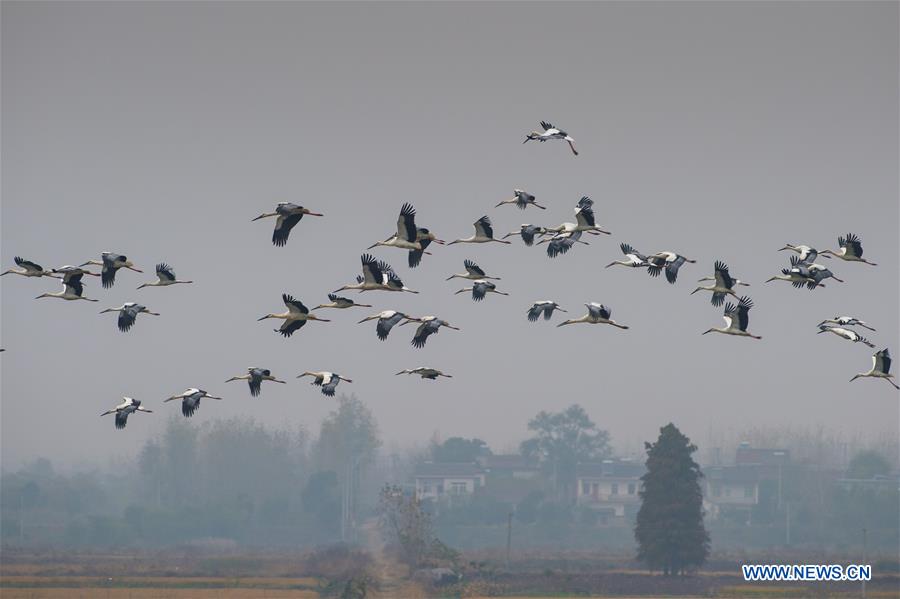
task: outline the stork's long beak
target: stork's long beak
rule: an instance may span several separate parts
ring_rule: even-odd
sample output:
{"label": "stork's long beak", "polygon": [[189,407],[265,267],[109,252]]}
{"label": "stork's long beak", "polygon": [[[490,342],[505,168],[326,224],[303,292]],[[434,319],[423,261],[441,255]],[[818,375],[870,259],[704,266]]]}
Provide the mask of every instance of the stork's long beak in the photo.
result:
{"label": "stork's long beak", "polygon": [[785,245],[785,246],[779,249],[778,251],[790,250],[792,249],[789,245]]}
{"label": "stork's long beak", "polygon": [[132,265],[126,265],[126,269],[127,268],[134,271],[139,273],[143,273],[143,271],[142,270],[137,268]]}
{"label": "stork's long beak", "polygon": [[837,281],[842,283],[845,281],[843,280],[838,278],[833,275],[832,275],[831,279],[832,278]]}
{"label": "stork's long beak", "polygon": [[438,239],[433,239],[432,241],[440,245],[444,245],[447,243],[443,240]]}
{"label": "stork's long beak", "polygon": [[693,291],[691,292],[691,296],[692,295],[698,291],[702,290],[700,289],[702,288],[698,287]]}
{"label": "stork's long beak", "polygon": [[265,218],[274,216],[278,213],[264,213],[253,219],[252,220],[251,222]]}
{"label": "stork's long beak", "polygon": [[377,318],[377,316],[370,316],[368,317],[361,319],[363,320],[358,321],[358,324],[361,324],[370,320]]}
{"label": "stork's long beak", "polygon": [[707,330],[703,333],[701,334],[704,335],[712,331],[714,329],[709,329]]}
{"label": "stork's long beak", "polygon": [[147,311],[147,315],[148,314],[156,316],[160,316],[161,314],[159,313]]}
{"label": "stork's long beak", "polygon": [[556,309],[562,312],[567,313],[567,310],[564,309],[558,306],[557,307]]}
{"label": "stork's long beak", "polygon": [[308,211],[304,213],[311,216],[314,216],[321,217],[325,215],[324,214],[311,212]]}
{"label": "stork's long beak", "polygon": [[261,321],[267,319],[271,317],[270,315],[268,315],[258,318],[258,321]]}

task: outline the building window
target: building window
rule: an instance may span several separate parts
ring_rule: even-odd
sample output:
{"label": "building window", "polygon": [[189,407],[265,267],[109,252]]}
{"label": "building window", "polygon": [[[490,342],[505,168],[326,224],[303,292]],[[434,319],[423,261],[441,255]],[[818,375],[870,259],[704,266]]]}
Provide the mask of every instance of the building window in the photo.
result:
{"label": "building window", "polygon": [[466,483],[462,482],[452,482],[451,485],[451,494],[458,495],[466,493]]}
{"label": "building window", "polygon": [[753,498],[754,496],[754,487],[751,485],[747,485],[744,489],[744,497],[747,498]]}
{"label": "building window", "polygon": [[422,492],[426,494],[430,494],[431,490],[430,484],[426,483],[422,483]]}
{"label": "building window", "polygon": [[589,491],[590,485],[588,481],[582,481],[581,484],[581,491],[582,495],[588,495]]}
{"label": "building window", "polygon": [[712,483],[712,493],[714,497],[720,497],[721,495],[721,487],[718,483],[714,483],[713,485]]}
{"label": "building window", "polygon": [[627,487],[628,496],[629,495],[634,495],[636,492],[636,485],[633,483],[629,483]]}
{"label": "building window", "polygon": [[618,495],[618,483],[612,483],[611,486],[611,494],[614,495]]}

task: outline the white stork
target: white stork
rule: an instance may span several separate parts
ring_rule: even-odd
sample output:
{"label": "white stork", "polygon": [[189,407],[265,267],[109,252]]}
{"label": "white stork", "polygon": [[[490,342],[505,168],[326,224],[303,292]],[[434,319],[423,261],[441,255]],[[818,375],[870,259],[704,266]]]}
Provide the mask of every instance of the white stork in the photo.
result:
{"label": "white stork", "polygon": [[500,207],[509,204],[513,204],[517,207],[522,210],[526,209],[527,206],[531,205],[541,209],[547,209],[535,201],[535,196],[526,192],[526,191],[519,189],[515,189],[513,193],[513,197],[509,199],[500,202],[494,207]]}
{"label": "white stork", "polygon": [[480,243],[495,242],[509,244],[511,242],[494,238],[492,225],[489,217],[485,215],[476,221],[473,225],[475,229],[475,234],[471,237],[459,239],[450,242],[448,245],[459,243]]}
{"label": "white stork", "polygon": [[321,392],[325,395],[331,397],[335,395],[335,387],[342,381],[349,383],[353,382],[352,380],[335,373],[324,371],[306,371],[296,378],[301,378],[306,376],[310,376],[314,378],[311,384],[317,386],[321,387]]}
{"label": "white stork", "polygon": [[581,240],[582,231],[578,230],[576,223],[563,223],[564,230],[555,234],[551,237],[546,237],[538,242],[538,245],[548,242],[547,251],[548,258],[554,258],[559,255],[567,253],[576,243],[581,243],[589,246],[589,243]]}
{"label": "white stork", "polygon": [[872,331],[876,331],[876,329],[868,326],[866,322],[850,316],[836,316],[832,319],[825,319],[818,325],[821,326],[827,324],[834,324],[840,326],[860,326]]}
{"label": "white stork", "polygon": [[386,310],[374,315],[366,317],[358,322],[358,324],[377,319],[376,330],[377,337],[382,341],[386,340],[391,329],[400,322],[409,318],[404,314],[394,310]]}
{"label": "white stork", "polygon": [[120,268],[126,268],[139,273],[144,272],[135,267],[131,261],[124,255],[108,252],[101,252],[101,261],[90,260],[78,266],[82,267],[89,265],[97,265],[102,267],[101,272],[101,280],[103,288],[109,288],[114,285],[116,273]]}
{"label": "white stork", "polygon": [[545,320],[550,320],[555,309],[561,312],[567,312],[554,301],[548,300],[540,300],[533,303],[532,307],[526,312],[528,320],[532,322],[536,322],[542,313]]}
{"label": "white stork", "polygon": [[775,275],[767,280],[766,283],[781,280],[790,282],[792,286],[798,289],[806,287],[810,290],[814,289],[820,286],[824,288],[825,285],[815,278],[810,268],[810,264],[803,261],[797,256],[791,256],[791,267],[782,269],[780,275]]}
{"label": "white stork", "polygon": [[419,238],[421,236],[429,242],[433,241],[442,245],[443,241],[435,238],[427,229],[420,229],[416,227],[415,218],[416,212],[413,206],[408,203],[404,203],[401,208],[397,221],[397,232],[384,241],[378,241],[366,249],[372,249],[378,246],[394,247],[406,250],[419,251],[424,251],[425,248]]}
{"label": "white stork", "polygon": [[524,142],[535,140],[542,142],[553,139],[561,139],[566,141],[569,145],[574,155],[577,157],[578,153],[574,145],[574,139],[567,133],[555,127],[548,122],[541,121],[541,126],[544,131],[533,131],[528,134]]}
{"label": "white stork", "polygon": [[363,254],[361,258],[363,276],[357,276],[357,283],[345,285],[332,293],[337,293],[344,290],[357,290],[361,292],[374,290],[395,291],[404,291],[412,293],[419,293],[405,287],[390,265],[382,261],[377,260],[369,254]]}
{"label": "white stork", "polygon": [[839,249],[835,251],[826,249],[821,252],[822,255],[829,254],[846,261],[860,262],[874,266],[878,265],[863,258],[863,251],[861,239],[856,235],[852,233],[848,233],[846,237],[842,236],[838,238]]}
{"label": "white stork", "polygon": [[15,274],[30,277],[40,277],[44,276],[56,278],[54,272],[46,270],[40,265],[36,263],[17,256],[15,256],[14,261],[18,268],[12,268],[0,273],[0,277],[7,274]]}
{"label": "white stork", "polygon": [[679,269],[685,263],[696,263],[696,261],[671,251],[662,251],[647,257],[648,265],[648,273],[653,277],[658,277],[661,271],[665,269],[666,280],[673,285],[676,282]]}
{"label": "white stork", "polygon": [[277,217],[275,228],[272,237],[272,243],[279,247],[284,246],[287,242],[291,229],[306,215],[321,217],[325,215],[319,213],[315,213],[304,207],[292,203],[282,202],[277,204],[275,212],[265,213],[251,220],[254,221],[270,217]]}
{"label": "white stork", "polygon": [[121,332],[127,332],[134,324],[138,314],[143,313],[156,316],[161,314],[153,312],[144,306],[133,302],[127,302],[117,308],[108,308],[100,312],[100,314],[111,312],[118,312],[118,327]]}
{"label": "white stork", "polygon": [[191,417],[199,407],[201,398],[205,398],[217,400],[222,400],[223,398],[209,395],[206,391],[196,388],[189,388],[180,394],[172,396],[163,401],[164,403],[181,399],[182,401],[182,414],[186,417]]}
{"label": "white stork", "polygon": [[576,319],[565,320],[557,325],[557,327],[573,324],[583,323],[588,324],[608,324],[621,329],[628,329],[629,326],[620,324],[611,319],[611,309],[604,305],[593,302],[584,304],[588,309],[588,313],[581,317]]}
{"label": "white stork", "polygon": [[278,379],[272,375],[270,370],[256,367],[249,367],[246,375],[234,376],[224,382],[229,382],[241,380],[247,380],[250,390],[251,396],[256,397],[260,395],[261,391],[261,385],[263,381],[270,381],[282,384],[286,384],[286,382]]}
{"label": "white stork", "polygon": [[161,286],[168,286],[178,284],[190,284],[194,282],[190,280],[178,280],[172,268],[167,263],[160,263],[156,265],[155,269],[157,276],[157,280],[142,284],[137,288],[138,290],[145,287]]}
{"label": "white stork", "polygon": [[535,235],[543,235],[547,233],[547,229],[541,226],[529,224],[521,224],[520,230],[511,232],[503,236],[502,240],[515,235],[520,235],[526,246],[533,246]]}
{"label": "white stork", "polygon": [[817,334],[828,332],[832,333],[842,338],[855,343],[862,343],[874,349],[875,345],[854,331],[853,330],[840,327],[820,325]]}
{"label": "white stork", "polygon": [[498,291],[495,284],[486,280],[478,280],[474,282],[472,287],[468,287],[458,290],[455,294],[470,292],[472,293],[472,299],[475,301],[482,301],[485,297],[487,293],[494,293],[502,295],[509,295],[509,293]]}
{"label": "white stork", "polygon": [[[815,261],[819,255],[819,252],[813,247],[806,245],[802,245],[784,244],[786,245],[777,251],[784,251],[786,250],[796,252],[799,256],[799,260],[810,263]],[[829,258],[831,256],[823,256]]]}
{"label": "white stork", "polygon": [[500,277],[487,276],[484,270],[476,263],[470,259],[465,259],[464,261],[465,273],[456,273],[445,279],[448,281],[454,278],[460,278],[472,280],[501,280]]}
{"label": "white stork", "polygon": [[397,375],[410,374],[419,375],[422,379],[435,380],[440,377],[452,378],[452,375],[446,374],[439,370],[429,367],[418,367],[411,369],[405,369],[395,374]]}
{"label": "white stork", "polygon": [[70,301],[81,300],[96,302],[100,300],[83,297],[83,285],[82,280],[83,274],[78,273],[66,275],[63,280],[63,291],[50,293],[45,293],[38,296],[35,299],[47,297],[54,297]]}
{"label": "white stork", "polygon": [[887,381],[896,388],[900,388],[893,380],[894,375],[890,373],[891,361],[889,350],[886,348],[872,355],[873,365],[868,372],[856,374],[850,381],[851,382],[859,378],[866,377],[881,378]]}
{"label": "white stork", "polygon": [[363,307],[370,308],[373,306],[354,302],[352,299],[344,297],[332,293],[328,295],[329,303],[316,306],[313,310],[324,308],[346,309],[353,307]]}
{"label": "white stork", "polygon": [[711,302],[713,306],[720,306],[724,301],[726,295],[730,295],[736,298],[738,297],[735,291],[733,290],[736,285],[736,281],[730,277],[728,266],[723,261],[716,261],[714,265],[714,281],[713,285],[707,286],[698,286],[691,294],[701,291],[712,291]]}
{"label": "white stork", "polygon": [[433,334],[437,334],[442,326],[459,331],[460,329],[452,325],[445,320],[439,319],[433,316],[415,317],[408,317],[400,326],[408,324],[411,322],[416,322],[420,323],[411,342],[414,347],[421,348],[425,346],[428,337]]}
{"label": "white stork", "polygon": [[330,320],[317,317],[315,314],[310,313],[309,309],[300,301],[287,294],[282,294],[283,301],[288,310],[282,313],[270,313],[258,319],[260,321],[270,318],[281,319],[285,321],[280,328],[274,330],[286,338],[290,336],[305,325],[307,321],[317,321],[330,322]]}
{"label": "white stork", "polygon": [[608,268],[615,265],[625,266],[631,268],[646,267],[650,265],[647,260],[647,256],[639,252],[629,244],[624,242],[620,244],[620,248],[625,257],[625,260],[617,260],[607,264],[605,268]]}
{"label": "white stork", "polygon": [[722,328],[717,328],[713,327],[702,333],[704,335],[711,332],[716,332],[724,334],[754,338],[755,339],[762,339],[762,337],[751,334],[747,329],[749,322],[748,312],[753,306],[752,300],[746,296],[742,296],[736,306],[730,302],[725,305],[724,314],[724,319],[726,326]]}
{"label": "white stork", "polygon": [[605,234],[609,235],[612,234],[596,225],[594,212],[592,207],[594,202],[587,196],[583,196],[575,209],[577,225],[577,230],[593,234]]}
{"label": "white stork", "polygon": [[139,412],[151,413],[153,411],[142,407],[140,400],[136,400],[130,397],[123,396],[123,402],[117,405],[112,409],[101,414],[101,417],[110,414],[115,414],[115,427],[118,429],[125,429],[128,417],[131,413]]}
{"label": "white stork", "polygon": [[409,268],[415,268],[419,265],[424,254],[432,255],[427,250],[432,242],[444,245],[445,241],[437,239],[435,235],[426,228],[419,227],[417,230],[417,235],[416,239],[422,249],[411,249],[408,253],[408,264]]}

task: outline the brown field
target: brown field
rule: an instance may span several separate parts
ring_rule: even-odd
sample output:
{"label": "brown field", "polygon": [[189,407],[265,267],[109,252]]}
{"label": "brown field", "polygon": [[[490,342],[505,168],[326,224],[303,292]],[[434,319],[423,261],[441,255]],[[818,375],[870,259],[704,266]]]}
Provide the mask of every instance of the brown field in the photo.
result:
{"label": "brown field", "polygon": [[313,591],[273,589],[179,589],[83,587],[79,588],[3,588],[0,593],[3,599],[279,599],[283,598],[298,599],[317,599],[320,595]]}

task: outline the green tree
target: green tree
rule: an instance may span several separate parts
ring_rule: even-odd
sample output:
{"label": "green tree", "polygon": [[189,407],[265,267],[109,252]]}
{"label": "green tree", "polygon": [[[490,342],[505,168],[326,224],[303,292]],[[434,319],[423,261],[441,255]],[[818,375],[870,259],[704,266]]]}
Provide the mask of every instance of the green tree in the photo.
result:
{"label": "green tree", "polygon": [[460,437],[452,437],[447,439],[441,444],[432,446],[432,459],[436,462],[474,462],[479,456],[490,455],[491,451],[483,440],[477,438],[467,439]]}
{"label": "green tree", "polygon": [[885,475],[889,474],[891,467],[886,458],[879,453],[871,450],[866,450],[858,453],[852,458],[848,466],[847,478],[868,480],[873,478],[877,475]]}
{"label": "green tree", "polygon": [[683,574],[699,567],[706,561],[709,553],[709,536],[703,524],[702,492],[700,482],[702,475],[699,465],[691,458],[697,447],[670,422],[661,428],[658,440],[654,443],[645,443],[647,454],[647,471],[642,478],[640,497],[642,501],[637,517],[635,536],[639,547],[637,558],[653,569],[662,570],[665,575]]}
{"label": "green tree", "polygon": [[341,512],[341,500],[337,475],[334,471],[319,471],[310,476],[301,494],[304,512],[315,514],[317,525],[322,531],[332,535],[339,532]]}
{"label": "green tree", "polygon": [[520,450],[524,456],[539,458],[545,466],[551,470],[557,499],[569,500],[574,498],[577,463],[604,459],[610,455],[609,436],[606,431],[599,429],[580,405],[575,404],[558,413],[539,412],[528,424],[528,429],[536,434],[521,444]]}

